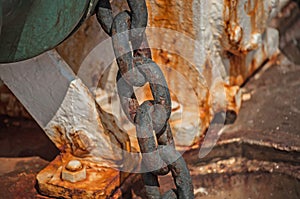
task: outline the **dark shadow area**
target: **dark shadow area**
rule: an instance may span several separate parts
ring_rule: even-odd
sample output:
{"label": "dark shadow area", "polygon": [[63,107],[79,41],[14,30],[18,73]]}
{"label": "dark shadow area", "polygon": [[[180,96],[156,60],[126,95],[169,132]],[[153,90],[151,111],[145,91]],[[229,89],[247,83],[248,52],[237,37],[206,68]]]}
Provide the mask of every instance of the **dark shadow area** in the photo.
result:
{"label": "dark shadow area", "polygon": [[54,159],[59,153],[59,151],[35,121],[29,119],[19,118],[14,118],[2,115],[0,118],[0,157],[27,157],[38,156],[45,160],[50,161]]}

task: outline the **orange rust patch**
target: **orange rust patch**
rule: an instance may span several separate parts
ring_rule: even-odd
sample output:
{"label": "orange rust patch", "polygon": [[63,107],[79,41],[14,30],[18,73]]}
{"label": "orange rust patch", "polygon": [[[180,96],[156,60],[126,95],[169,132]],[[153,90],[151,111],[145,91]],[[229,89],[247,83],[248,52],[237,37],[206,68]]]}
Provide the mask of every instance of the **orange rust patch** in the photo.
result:
{"label": "orange rust patch", "polygon": [[227,46],[230,45],[231,47],[230,51],[233,53],[238,54],[239,50],[239,42],[236,43],[229,39],[234,36],[232,35],[234,31],[236,25],[238,25],[237,9],[238,1],[226,0],[224,0],[224,6],[223,15],[225,20],[224,23],[225,27],[224,28],[224,32],[221,41],[222,44],[223,42],[223,46]]}
{"label": "orange rust patch", "polygon": [[228,53],[229,58],[230,62],[230,85],[242,85],[247,76],[246,65],[246,55],[243,54],[238,56],[230,53]]}
{"label": "orange rust patch", "polygon": [[120,186],[121,182],[121,177],[120,172],[114,169],[105,167],[97,167],[91,164],[87,161],[80,159],[81,163],[86,166],[87,178],[82,181],[74,183],[69,182],[61,179],[61,173],[62,169],[69,160],[74,159],[79,159],[69,154],[63,154],[58,156],[45,168],[37,175],[37,179],[39,187],[41,193],[49,196],[69,198],[99,198],[108,198],[116,188]]}
{"label": "orange rust patch", "polygon": [[[264,31],[264,27],[266,27],[266,22],[265,17],[266,19],[264,8],[264,1],[258,0],[251,0],[253,1],[248,1],[247,7],[245,7],[245,10],[250,17],[251,15],[251,27],[252,33],[261,33]],[[252,4],[251,6],[251,2],[253,2]]]}
{"label": "orange rust patch", "polygon": [[193,25],[193,19],[192,21],[193,15],[192,9],[193,4],[193,0],[180,1],[166,0],[157,0],[155,1],[147,1],[147,5],[149,12],[149,25],[152,27],[157,27],[166,28],[179,31],[188,34],[188,35],[193,37],[195,35],[195,31]]}

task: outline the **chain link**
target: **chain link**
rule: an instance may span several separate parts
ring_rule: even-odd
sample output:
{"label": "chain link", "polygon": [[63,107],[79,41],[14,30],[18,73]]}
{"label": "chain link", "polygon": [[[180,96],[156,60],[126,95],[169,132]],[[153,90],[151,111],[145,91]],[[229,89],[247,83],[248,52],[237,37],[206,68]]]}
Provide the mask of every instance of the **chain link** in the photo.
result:
{"label": "chain link", "polygon": [[[170,126],[168,121],[171,113],[171,99],[167,83],[163,74],[159,67],[152,59],[145,33],[145,29],[147,25],[148,15],[145,0],[126,0],[131,11],[125,11],[118,13],[114,18],[109,0],[100,0],[98,4],[96,12],[97,18],[102,27],[107,34],[112,37],[113,47],[119,69],[117,76],[117,84],[118,92],[123,110],[130,121],[135,124],[138,141],[142,157],[142,162],[149,172],[142,174],[146,192],[148,198],[179,198],[181,199],[194,198],[192,181],[186,164],[180,153],[176,151]],[[176,186],[176,190],[171,190],[161,195],[159,189],[158,175],[165,175],[171,171]],[[144,84],[149,83],[153,98],[153,100],[148,100],[139,105],[133,87],[140,87],[146,85]]]}

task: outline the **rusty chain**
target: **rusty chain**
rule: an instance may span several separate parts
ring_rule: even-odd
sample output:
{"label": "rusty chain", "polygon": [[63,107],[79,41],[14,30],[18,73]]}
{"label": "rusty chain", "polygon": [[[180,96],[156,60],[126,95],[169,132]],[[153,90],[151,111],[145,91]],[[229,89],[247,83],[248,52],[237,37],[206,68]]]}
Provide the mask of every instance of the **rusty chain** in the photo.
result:
{"label": "rusty chain", "polygon": [[[176,151],[170,126],[168,121],[171,113],[171,100],[169,90],[164,76],[160,68],[152,59],[145,33],[145,29],[147,25],[148,15],[145,0],[126,0],[131,11],[124,11],[119,13],[113,18],[111,5],[109,0],[100,0],[97,6],[96,14],[99,22],[106,33],[112,37],[113,48],[119,69],[117,76],[117,84],[118,92],[123,110],[130,121],[136,125],[136,130],[138,141],[142,155],[142,164],[146,167],[149,172],[142,174],[146,192],[148,198],[179,198],[181,199],[194,198],[191,178],[185,162],[180,153]],[[171,190],[162,195],[159,190],[158,175],[165,175],[171,171],[176,186],[176,190]],[[139,105],[133,87],[140,87],[146,85],[144,84],[149,83],[153,98],[153,100],[148,100]]]}

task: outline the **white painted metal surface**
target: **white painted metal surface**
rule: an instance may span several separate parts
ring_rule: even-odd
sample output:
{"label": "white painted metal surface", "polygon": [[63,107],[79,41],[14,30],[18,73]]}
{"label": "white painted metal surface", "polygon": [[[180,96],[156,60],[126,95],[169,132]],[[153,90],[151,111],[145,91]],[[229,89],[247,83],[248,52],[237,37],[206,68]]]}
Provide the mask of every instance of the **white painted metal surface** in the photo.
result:
{"label": "white painted metal surface", "polygon": [[50,51],[32,59],[16,63],[0,65],[0,77],[9,88],[16,96],[38,123],[43,128],[50,139],[51,139],[61,152],[68,153],[95,162],[99,165],[112,166],[117,166],[116,162],[122,158],[122,151],[115,145],[111,141],[113,135],[108,134],[103,128],[93,95],[89,91],[87,87],[77,78],[68,66],[55,51]]}

